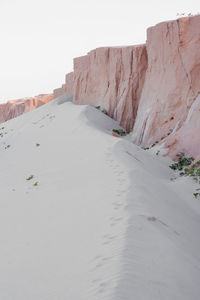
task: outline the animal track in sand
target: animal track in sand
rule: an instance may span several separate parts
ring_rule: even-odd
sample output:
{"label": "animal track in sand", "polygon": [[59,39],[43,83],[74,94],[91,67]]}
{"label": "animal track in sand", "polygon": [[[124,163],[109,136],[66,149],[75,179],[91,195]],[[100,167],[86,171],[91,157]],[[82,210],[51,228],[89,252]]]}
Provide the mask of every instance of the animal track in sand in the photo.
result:
{"label": "animal track in sand", "polygon": [[106,265],[111,258],[112,257],[103,256],[99,255],[97,256],[93,259],[92,264],[94,264],[92,268],[91,269],[92,273],[95,269],[96,270]]}
{"label": "animal track in sand", "polygon": [[105,235],[103,236],[105,241],[102,243],[105,245],[109,244],[117,237],[115,236],[109,235]]}
{"label": "animal track in sand", "polygon": [[116,226],[119,222],[123,220],[123,218],[122,217],[114,218],[116,217],[111,217],[110,220],[110,226]]}

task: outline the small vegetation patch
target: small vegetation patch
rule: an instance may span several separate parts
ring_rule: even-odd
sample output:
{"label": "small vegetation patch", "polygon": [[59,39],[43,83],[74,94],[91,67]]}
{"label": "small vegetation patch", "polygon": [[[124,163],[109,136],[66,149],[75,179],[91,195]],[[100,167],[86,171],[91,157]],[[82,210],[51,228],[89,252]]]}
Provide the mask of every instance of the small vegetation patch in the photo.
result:
{"label": "small vegetation patch", "polygon": [[112,132],[119,134],[121,136],[125,136],[127,134],[126,131],[125,131],[122,129],[113,129]]}
{"label": "small vegetation patch", "polygon": [[193,197],[197,198],[200,194],[200,193],[196,192],[192,194],[195,196]]}
{"label": "small vegetation patch", "polygon": [[185,168],[183,173],[182,176],[184,175],[192,177],[194,180],[200,184],[200,161],[197,161],[197,162],[193,164],[190,168]]}
{"label": "small vegetation patch", "polygon": [[[182,152],[175,155],[178,157],[178,161],[175,163],[169,166],[172,169],[176,171],[180,171],[179,174],[181,176],[188,176],[192,178],[196,183],[200,184],[200,160],[195,163],[193,163],[194,159],[193,157],[186,157]],[[192,194],[195,196],[193,197],[197,198],[200,196],[200,192],[196,192]],[[195,190],[198,191],[200,190],[199,188]]]}
{"label": "small vegetation patch", "polygon": [[[158,144],[159,142],[160,141],[155,141],[151,146],[142,148],[144,150],[148,150],[152,148]],[[157,153],[157,155],[158,155],[158,154]]]}
{"label": "small vegetation patch", "polygon": [[101,108],[101,106],[96,106],[95,108],[99,110],[106,115],[108,115],[108,111],[104,108]]}
{"label": "small vegetation patch", "polygon": [[39,147],[41,145],[38,143],[36,143],[36,147]]}
{"label": "small vegetation patch", "polygon": [[[184,167],[189,166],[191,165],[194,160],[194,158],[192,157],[185,157],[184,153],[181,152],[176,155],[178,158],[178,162],[175,163],[171,165],[170,166],[171,169],[180,171],[184,170]],[[185,173],[183,172],[180,173],[183,173],[179,175],[184,175],[184,174]]]}
{"label": "small vegetation patch", "polygon": [[11,145],[8,145],[4,148],[7,149],[11,147]]}
{"label": "small vegetation patch", "polygon": [[[34,175],[31,175],[27,178],[25,179],[28,181],[29,181],[33,179],[34,177]],[[39,182],[37,181],[33,183],[33,187],[34,185],[35,187],[39,185]]]}
{"label": "small vegetation patch", "polygon": [[159,143],[159,141],[154,142],[151,146],[151,148],[155,146],[155,145]]}
{"label": "small vegetation patch", "polygon": [[[155,141],[153,144],[147,147],[141,148],[144,150],[148,150],[152,148],[158,144],[159,142],[159,141]],[[173,132],[173,129],[169,129],[169,133],[168,131],[167,135],[161,137],[160,141],[162,141],[164,139],[168,136]],[[157,151],[156,155],[160,154],[158,152]]]}
{"label": "small vegetation patch", "polygon": [[28,180],[28,181],[34,178],[34,175],[31,175],[27,178],[25,179]]}

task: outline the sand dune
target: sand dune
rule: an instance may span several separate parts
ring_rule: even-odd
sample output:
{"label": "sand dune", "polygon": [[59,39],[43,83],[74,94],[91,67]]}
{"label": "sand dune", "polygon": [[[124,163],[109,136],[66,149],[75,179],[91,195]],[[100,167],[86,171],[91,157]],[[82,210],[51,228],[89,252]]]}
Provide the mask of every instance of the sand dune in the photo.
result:
{"label": "sand dune", "polygon": [[76,106],[63,96],[37,109],[0,125],[2,136],[0,140],[0,188],[1,192],[0,203],[0,300],[53,300],[57,299],[76,300],[158,300],[162,299],[173,300],[198,300],[200,291],[200,242],[198,238],[200,226],[200,204],[198,199],[194,199],[193,194],[196,185],[187,178],[170,179],[175,177],[174,172],[169,168],[170,160],[155,154],[156,148],[148,152],[141,149],[130,142],[129,137],[117,138],[112,136],[112,128],[119,128],[119,124],[91,106]]}

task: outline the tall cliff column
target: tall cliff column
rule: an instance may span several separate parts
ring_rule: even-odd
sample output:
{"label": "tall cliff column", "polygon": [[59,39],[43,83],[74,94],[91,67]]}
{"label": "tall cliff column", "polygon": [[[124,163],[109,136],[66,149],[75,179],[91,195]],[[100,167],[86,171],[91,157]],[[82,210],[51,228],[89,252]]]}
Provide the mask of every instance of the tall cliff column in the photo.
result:
{"label": "tall cliff column", "polygon": [[159,140],[172,130],[177,131],[182,125],[186,119],[189,111],[200,90],[200,16],[187,17],[177,20],[168,22],[164,22],[152,27],[147,30],[147,44],[148,66],[147,72],[141,98],[139,105],[137,117],[134,128],[133,137],[133,141],[138,144],[147,145]]}
{"label": "tall cliff column", "polygon": [[137,45],[139,46],[115,47],[105,47],[96,49],[90,52],[88,55],[74,59],[74,103],[79,104],[90,104],[94,106],[100,106],[108,111],[108,115],[119,121],[124,128],[129,130],[133,128],[134,123],[137,113],[138,104],[141,94],[144,82],[147,65],[146,45]]}

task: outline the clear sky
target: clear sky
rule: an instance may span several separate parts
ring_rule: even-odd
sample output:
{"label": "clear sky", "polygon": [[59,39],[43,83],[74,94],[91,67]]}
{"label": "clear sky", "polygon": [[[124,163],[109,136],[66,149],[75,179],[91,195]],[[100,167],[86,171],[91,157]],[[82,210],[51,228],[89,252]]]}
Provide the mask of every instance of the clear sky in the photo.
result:
{"label": "clear sky", "polygon": [[145,42],[146,36],[146,28],[162,21],[176,18],[177,13],[191,13],[195,14],[200,11],[200,4],[199,0],[170,0],[168,1],[156,0],[41,0],[0,0],[0,98],[0,102],[39,94],[52,92],[53,89],[59,87],[64,81],[64,75],[73,70],[73,58],[79,56],[84,55],[89,51],[97,47],[104,46],[115,46],[136,44]]}

